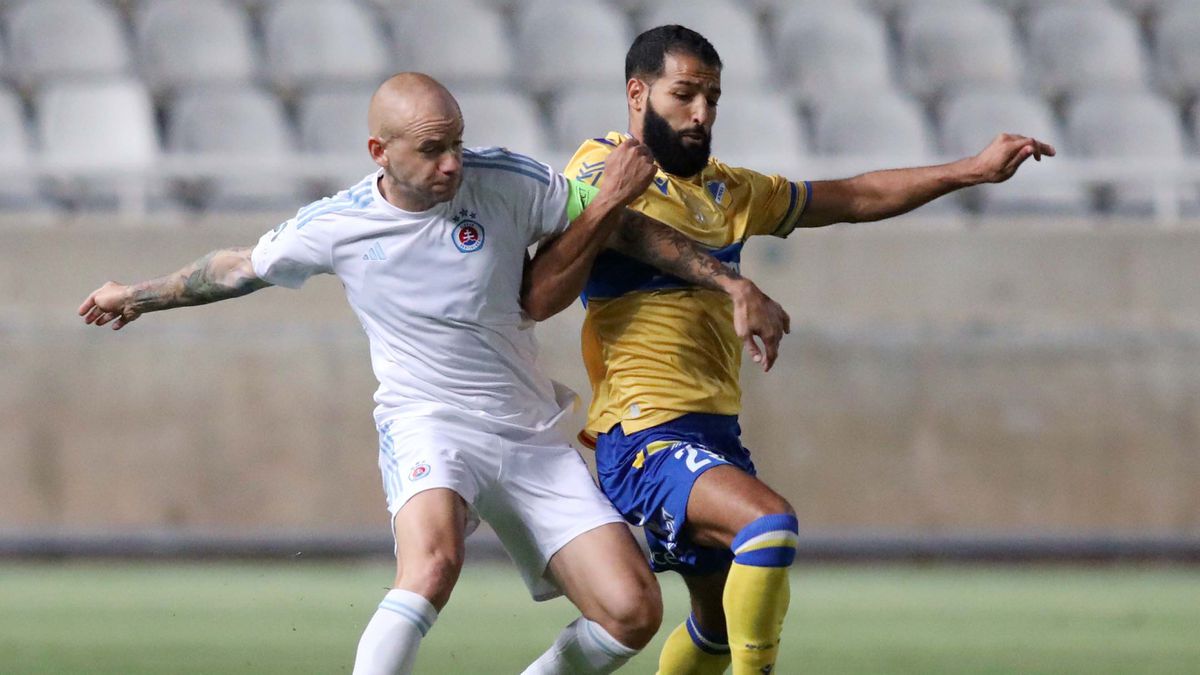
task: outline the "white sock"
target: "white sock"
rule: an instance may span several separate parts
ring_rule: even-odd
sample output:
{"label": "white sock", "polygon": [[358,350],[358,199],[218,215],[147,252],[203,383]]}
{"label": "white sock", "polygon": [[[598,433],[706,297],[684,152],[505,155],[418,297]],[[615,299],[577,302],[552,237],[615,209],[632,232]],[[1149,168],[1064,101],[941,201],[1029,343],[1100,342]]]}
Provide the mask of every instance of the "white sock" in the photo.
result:
{"label": "white sock", "polygon": [[613,637],[598,624],[581,616],[567,626],[559,635],[551,647],[524,671],[523,675],[605,674],[615,671],[640,651],[625,646]]}
{"label": "white sock", "polygon": [[439,612],[423,597],[407,590],[395,589],[388,592],[362,634],[358,647],[352,675],[409,675],[412,671],[420,641],[436,621]]}

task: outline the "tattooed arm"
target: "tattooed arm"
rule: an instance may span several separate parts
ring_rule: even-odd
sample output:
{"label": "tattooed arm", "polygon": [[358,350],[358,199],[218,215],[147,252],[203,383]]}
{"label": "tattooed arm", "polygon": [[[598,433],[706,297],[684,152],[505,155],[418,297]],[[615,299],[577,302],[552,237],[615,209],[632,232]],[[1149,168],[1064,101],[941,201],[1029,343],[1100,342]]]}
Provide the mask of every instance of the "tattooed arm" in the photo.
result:
{"label": "tattooed arm", "polygon": [[109,281],[90,294],[77,311],[86,323],[101,326],[113,321],[113,329],[118,330],[144,313],[186,306],[199,305],[242,296],[270,285],[256,276],[251,261],[251,248],[217,249],[175,273],[133,285],[124,285]]}

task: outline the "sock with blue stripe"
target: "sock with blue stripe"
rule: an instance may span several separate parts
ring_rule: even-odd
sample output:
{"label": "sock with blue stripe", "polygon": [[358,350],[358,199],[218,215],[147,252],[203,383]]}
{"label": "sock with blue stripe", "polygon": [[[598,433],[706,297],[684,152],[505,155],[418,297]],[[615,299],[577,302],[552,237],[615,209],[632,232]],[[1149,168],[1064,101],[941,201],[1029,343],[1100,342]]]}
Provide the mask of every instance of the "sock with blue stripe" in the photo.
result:
{"label": "sock with blue stripe", "polygon": [[772,671],[777,657],[783,621],[790,601],[789,568],[795,558],[799,524],[795,516],[784,514],[762,516],[743,528],[734,539],[732,547],[735,556],[726,581],[723,597],[734,675],[768,673]]}
{"label": "sock with blue stripe", "polygon": [[725,637],[704,633],[696,623],[694,615],[690,615],[686,621],[678,626],[667,639],[660,654],[658,670],[658,675],[721,675],[731,663],[730,650]]}
{"label": "sock with blue stripe", "polygon": [[412,671],[420,641],[427,633],[437,618],[438,612],[425,598],[416,593],[400,589],[392,589],[385,596],[360,638],[352,675],[409,675]]}
{"label": "sock with blue stripe", "polygon": [[552,646],[521,674],[530,675],[606,674],[615,671],[640,651],[626,646],[613,637],[599,624],[580,616],[565,628],[559,635]]}

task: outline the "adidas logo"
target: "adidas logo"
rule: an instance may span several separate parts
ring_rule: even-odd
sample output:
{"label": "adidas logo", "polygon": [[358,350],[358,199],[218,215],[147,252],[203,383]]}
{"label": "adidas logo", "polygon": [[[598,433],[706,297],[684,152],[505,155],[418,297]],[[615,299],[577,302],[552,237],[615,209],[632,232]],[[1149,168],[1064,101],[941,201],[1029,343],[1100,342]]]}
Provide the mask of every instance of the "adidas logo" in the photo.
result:
{"label": "adidas logo", "polygon": [[367,261],[382,261],[387,259],[380,244],[376,241],[362,257],[362,260]]}

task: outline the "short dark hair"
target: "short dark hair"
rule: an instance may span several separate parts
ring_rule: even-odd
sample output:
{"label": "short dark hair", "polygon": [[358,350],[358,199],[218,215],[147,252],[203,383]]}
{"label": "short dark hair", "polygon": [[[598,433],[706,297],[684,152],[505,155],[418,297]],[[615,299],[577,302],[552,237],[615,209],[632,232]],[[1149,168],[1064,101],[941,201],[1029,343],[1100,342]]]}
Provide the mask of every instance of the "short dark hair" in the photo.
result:
{"label": "short dark hair", "polygon": [[626,81],[636,77],[643,79],[648,77],[655,78],[663,74],[665,57],[669,53],[684,54],[698,58],[704,65],[720,69],[722,65],[719,55],[711,43],[699,33],[680,25],[663,25],[648,30],[637,36],[626,55],[625,68]]}

